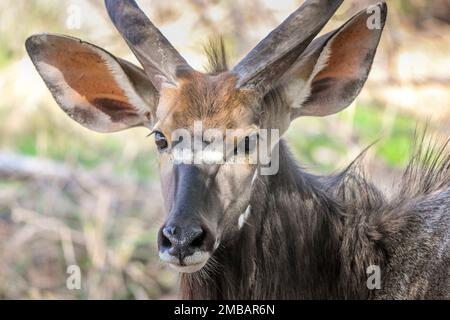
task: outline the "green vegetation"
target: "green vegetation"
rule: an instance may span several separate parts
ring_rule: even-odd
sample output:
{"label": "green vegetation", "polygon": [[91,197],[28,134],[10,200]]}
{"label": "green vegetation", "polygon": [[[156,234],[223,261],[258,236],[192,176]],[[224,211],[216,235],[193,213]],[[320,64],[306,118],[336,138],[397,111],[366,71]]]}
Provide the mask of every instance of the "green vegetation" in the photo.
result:
{"label": "green vegetation", "polygon": [[[399,167],[404,165],[408,159],[412,148],[414,131],[417,125],[417,120],[408,116],[400,114],[395,115],[388,121],[385,120],[386,116],[383,109],[372,106],[357,106],[354,121],[354,127],[361,139],[367,144],[373,143],[376,139],[380,139],[374,146],[378,155],[390,165]],[[385,122],[391,122],[387,126]]]}
{"label": "green vegetation", "polygon": [[1,69],[8,65],[8,64],[11,60],[13,57],[13,53],[6,48],[5,48],[2,46],[0,46],[0,69]]}
{"label": "green vegetation", "polygon": [[[353,115],[349,118],[345,113],[338,120],[338,116],[334,116],[327,120],[310,118],[298,120],[288,132],[287,138],[291,146],[303,165],[314,168],[320,172],[328,172],[338,169],[340,158],[344,160],[349,148],[349,139],[356,140],[360,151],[371,144],[376,143],[372,147],[378,157],[389,165],[395,167],[402,167],[409,158],[412,148],[414,131],[418,123],[416,119],[404,114],[387,114],[382,107],[374,105],[356,105]],[[336,135],[336,131],[328,126],[329,122],[344,122],[339,125],[350,128],[347,137]],[[305,125],[313,129],[305,133],[302,129]]]}

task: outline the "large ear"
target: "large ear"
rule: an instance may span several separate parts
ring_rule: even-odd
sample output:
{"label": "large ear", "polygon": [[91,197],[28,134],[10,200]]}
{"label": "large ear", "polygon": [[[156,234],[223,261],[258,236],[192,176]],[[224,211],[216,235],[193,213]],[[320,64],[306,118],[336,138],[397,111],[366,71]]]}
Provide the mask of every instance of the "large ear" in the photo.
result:
{"label": "large ear", "polygon": [[306,0],[303,4],[267,36],[234,67],[231,72],[235,74],[238,79],[237,86],[240,88],[255,89],[263,94],[267,93],[296,60],[307,47],[328,21],[344,0]]}
{"label": "large ear", "polygon": [[58,35],[43,34],[31,36],[26,42],[26,48],[35,66],[60,107],[72,118],[87,128],[100,132],[113,132],[137,126],[151,126],[158,99],[158,92],[146,76],[143,70],[121,59],[115,57],[101,48],[75,38]]}
{"label": "large ear", "polygon": [[292,113],[291,118],[305,115],[310,116],[326,116],[337,112],[350,105],[359,93],[368,77],[386,20],[387,8],[386,3],[381,3],[360,12],[340,28],[314,40],[281,79],[279,85],[285,92],[287,101],[291,107]]}

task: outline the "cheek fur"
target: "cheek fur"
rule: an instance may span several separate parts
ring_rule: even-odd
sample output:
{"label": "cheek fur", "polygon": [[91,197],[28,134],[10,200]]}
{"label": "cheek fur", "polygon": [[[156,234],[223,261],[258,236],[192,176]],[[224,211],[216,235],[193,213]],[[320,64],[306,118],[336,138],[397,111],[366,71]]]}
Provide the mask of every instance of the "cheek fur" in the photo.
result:
{"label": "cheek fur", "polygon": [[245,224],[251,213],[250,201],[252,185],[257,180],[257,169],[246,166],[245,168],[235,168],[232,172],[225,170],[223,173],[223,180],[219,181],[219,182],[222,187],[219,193],[224,197],[220,200],[224,202],[224,209],[221,225],[221,229],[227,231],[235,230],[232,232],[224,232],[232,234],[241,229]]}

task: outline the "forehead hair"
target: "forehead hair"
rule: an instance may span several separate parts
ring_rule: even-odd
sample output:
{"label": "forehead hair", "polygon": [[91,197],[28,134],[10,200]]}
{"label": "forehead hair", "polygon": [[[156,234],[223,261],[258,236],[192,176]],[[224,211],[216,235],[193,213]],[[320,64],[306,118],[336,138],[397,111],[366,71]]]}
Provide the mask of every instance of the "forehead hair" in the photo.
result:
{"label": "forehead hair", "polygon": [[237,89],[237,77],[233,74],[228,72],[227,61],[223,41],[222,40],[215,42],[211,42],[205,49],[209,63],[207,68],[208,74],[182,68],[177,71],[178,86],[163,89],[161,96],[162,102],[158,110],[159,126],[169,131],[179,128],[190,128],[195,121],[202,121],[204,128],[216,128],[220,129],[237,128],[255,123],[257,117],[254,111],[255,95],[252,90]]}

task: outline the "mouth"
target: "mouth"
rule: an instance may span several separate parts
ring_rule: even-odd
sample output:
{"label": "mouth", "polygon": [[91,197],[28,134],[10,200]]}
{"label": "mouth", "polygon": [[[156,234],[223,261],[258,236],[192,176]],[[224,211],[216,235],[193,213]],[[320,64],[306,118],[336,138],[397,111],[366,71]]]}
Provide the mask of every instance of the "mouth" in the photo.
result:
{"label": "mouth", "polygon": [[172,268],[179,272],[184,273],[191,273],[196,272],[202,269],[206,264],[210,256],[209,252],[202,251],[198,251],[193,254],[189,256],[185,257],[181,260],[177,257],[170,254],[166,252],[159,252],[159,256],[161,261],[168,264]]}

